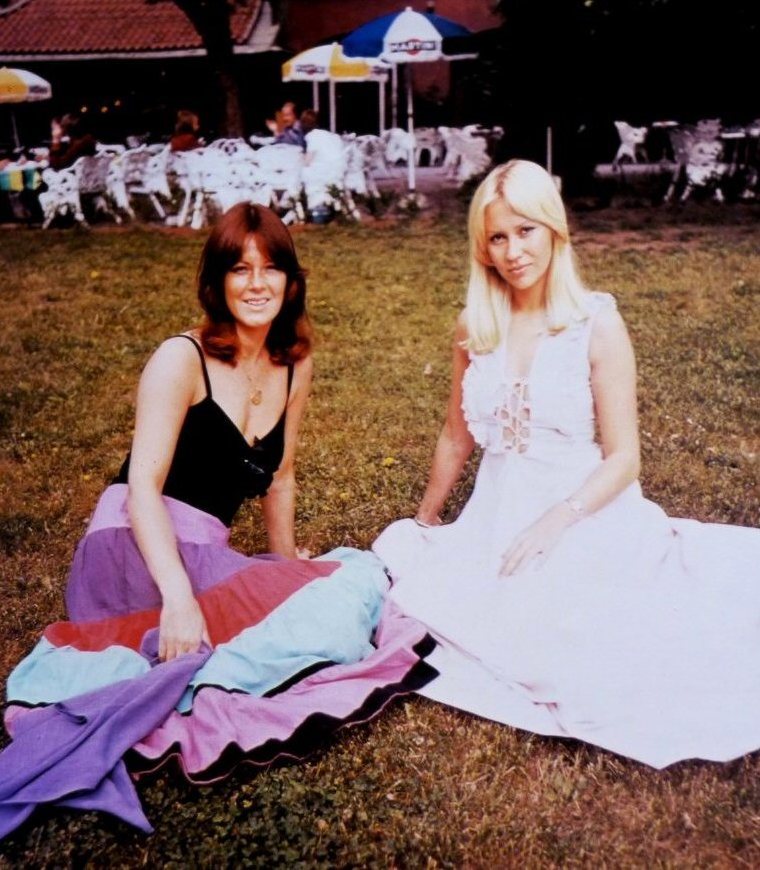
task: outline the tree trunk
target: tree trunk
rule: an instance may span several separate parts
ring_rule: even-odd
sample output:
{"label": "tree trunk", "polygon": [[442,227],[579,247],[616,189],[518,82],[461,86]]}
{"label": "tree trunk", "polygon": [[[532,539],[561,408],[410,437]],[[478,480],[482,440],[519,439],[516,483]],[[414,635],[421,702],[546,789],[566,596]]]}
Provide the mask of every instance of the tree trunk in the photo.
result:
{"label": "tree trunk", "polygon": [[220,94],[220,104],[225,107],[219,131],[223,136],[240,137],[244,135],[242,110],[236,73],[230,22],[231,3],[226,0],[173,0],[191,22],[203,41],[212,74]]}

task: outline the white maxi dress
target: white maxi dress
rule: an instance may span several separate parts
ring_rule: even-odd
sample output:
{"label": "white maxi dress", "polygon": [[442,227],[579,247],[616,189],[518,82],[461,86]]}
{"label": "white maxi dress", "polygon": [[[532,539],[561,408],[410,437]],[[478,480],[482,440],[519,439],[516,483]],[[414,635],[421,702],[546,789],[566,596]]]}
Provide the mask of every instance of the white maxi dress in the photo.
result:
{"label": "white maxi dress", "polygon": [[441,674],[420,692],[429,698],[535,733],[580,739],[659,768],[689,757],[725,761],[760,748],[760,529],[669,518],[657,505],[645,499],[637,482],[629,486],[604,508],[572,524],[547,556],[508,578],[498,576],[502,556],[514,536],[558,502],[574,493],[603,459],[595,434],[588,351],[594,316],[602,307],[616,304],[609,294],[593,293],[589,298],[590,317],[559,333],[542,335],[527,379],[515,382],[507,377],[505,344],[488,354],[472,355],[463,380],[463,410],[471,433],[484,450],[473,493],[455,523],[424,530],[407,518],[385,528],[372,547],[393,576],[391,597],[402,611],[426,624],[440,645],[428,660]]}

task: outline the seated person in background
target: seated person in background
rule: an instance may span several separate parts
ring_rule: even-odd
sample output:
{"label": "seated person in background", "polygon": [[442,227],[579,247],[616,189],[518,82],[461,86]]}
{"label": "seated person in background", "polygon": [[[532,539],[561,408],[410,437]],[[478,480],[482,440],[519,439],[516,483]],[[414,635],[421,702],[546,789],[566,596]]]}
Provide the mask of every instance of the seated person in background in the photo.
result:
{"label": "seated person in background", "polygon": [[319,115],[318,111],[311,109],[305,109],[301,114],[299,119],[301,130],[304,136],[304,137],[313,130],[318,128]]}
{"label": "seated person in background", "polygon": [[301,121],[297,118],[296,107],[293,102],[286,102],[276,114],[276,120],[267,119],[266,126],[273,134],[275,138],[275,144],[292,144],[305,148],[304,132]]}
{"label": "seated person in background", "polygon": [[200,124],[198,115],[194,112],[187,110],[178,110],[174,132],[170,140],[169,146],[172,152],[178,152],[191,150],[200,147],[204,144],[204,140],[199,135]]}
{"label": "seated person in background", "polygon": [[308,142],[306,138],[313,130],[318,129],[318,112],[313,109],[306,109],[301,114],[299,120],[302,133],[304,137],[305,164],[310,165],[314,158],[313,151],[310,151]]}
{"label": "seated person in background", "polygon": [[48,160],[51,168],[55,170],[60,170],[72,165],[79,157],[95,155],[97,142],[95,138],[86,128],[85,123],[80,115],[68,113],[64,115],[60,120],[56,118],[51,123],[51,143]]}

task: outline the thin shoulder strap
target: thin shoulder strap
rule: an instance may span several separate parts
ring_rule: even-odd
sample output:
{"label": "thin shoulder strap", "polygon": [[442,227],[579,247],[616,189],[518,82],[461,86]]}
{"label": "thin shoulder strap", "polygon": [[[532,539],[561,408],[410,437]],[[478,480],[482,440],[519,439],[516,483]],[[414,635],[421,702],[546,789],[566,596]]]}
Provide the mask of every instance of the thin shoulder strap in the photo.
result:
{"label": "thin shoulder strap", "polygon": [[185,334],[178,334],[176,337],[186,338],[194,345],[200,358],[201,366],[207,395],[208,399],[212,398],[212,391],[204,354],[201,345],[192,336]]}
{"label": "thin shoulder strap", "polygon": [[289,400],[290,395],[294,372],[294,366],[293,362],[288,364],[287,386],[287,390],[286,395]]}

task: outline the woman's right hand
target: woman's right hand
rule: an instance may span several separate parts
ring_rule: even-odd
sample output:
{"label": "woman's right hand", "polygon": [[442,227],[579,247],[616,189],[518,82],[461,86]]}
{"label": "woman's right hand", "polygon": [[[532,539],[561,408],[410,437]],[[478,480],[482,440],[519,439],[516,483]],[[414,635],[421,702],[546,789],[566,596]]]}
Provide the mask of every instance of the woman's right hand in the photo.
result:
{"label": "woman's right hand", "polygon": [[189,652],[196,652],[203,641],[210,645],[208,632],[202,612],[194,595],[164,601],[161,611],[159,629],[159,660],[168,661]]}

